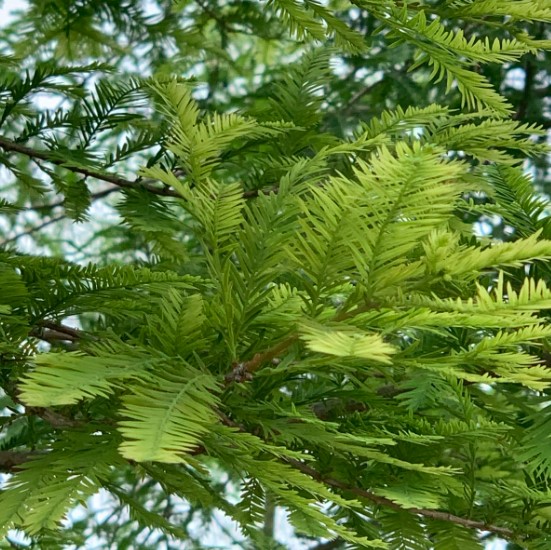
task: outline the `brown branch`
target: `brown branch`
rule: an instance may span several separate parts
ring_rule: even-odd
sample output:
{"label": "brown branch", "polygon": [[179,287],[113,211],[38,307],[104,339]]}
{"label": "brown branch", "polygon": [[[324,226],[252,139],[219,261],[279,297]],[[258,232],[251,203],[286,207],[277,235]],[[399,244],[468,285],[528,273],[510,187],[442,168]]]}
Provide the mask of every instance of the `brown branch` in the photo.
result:
{"label": "brown branch", "polygon": [[83,167],[74,165],[69,161],[53,157],[51,152],[36,150],[21,144],[12,141],[0,136],[0,147],[6,151],[10,151],[25,155],[30,158],[42,160],[64,168],[72,172],[78,173],[82,175],[111,183],[121,188],[132,189],[142,189],[157,195],[182,198],[180,194],[173,189],[165,187],[158,187],[153,184],[148,183],[144,183],[140,180],[129,180],[113,174],[93,170]]}
{"label": "brown branch", "polygon": [[84,339],[98,340],[95,336],[81,330],[48,320],[37,322],[37,326],[33,327],[29,333],[30,336],[47,341],[64,341],[75,342]]}
{"label": "brown branch", "polygon": [[[99,180],[111,183],[120,188],[144,190],[156,195],[169,197],[182,198],[182,196],[174,189],[167,187],[160,187],[156,185],[150,180],[146,180],[139,178],[133,180],[129,180],[113,174],[93,170],[72,164],[68,161],[58,158],[53,157],[51,152],[36,150],[18,143],[12,141],[0,136],[0,148],[10,151],[22,154],[35,160],[42,160],[61,167],[72,172],[76,173]],[[260,190],[255,189],[243,192],[243,198],[252,198],[256,197],[261,193],[266,194],[277,193],[278,189],[277,186]],[[51,204],[28,209],[35,210],[52,208],[63,205],[64,200]],[[115,189],[108,189],[91,196],[97,198],[110,194]],[[2,244],[16,240],[20,236],[16,236]],[[33,228],[32,233],[42,227]],[[57,221],[62,218],[56,218],[55,221]],[[52,219],[51,221],[47,223],[53,223]]]}
{"label": "brown branch", "polygon": [[292,335],[283,340],[279,343],[275,345],[263,352],[255,354],[251,360],[238,363],[237,362],[232,365],[232,369],[225,377],[226,386],[235,381],[239,383],[252,380],[252,374],[258,370],[263,364],[274,359],[278,355],[289,347],[298,339],[298,335]]}
{"label": "brown branch", "polygon": [[5,451],[0,451],[0,471],[6,472],[10,472],[17,471],[19,466],[31,460],[42,453],[35,451],[15,451],[7,450]]}
{"label": "brown branch", "polygon": [[81,330],[51,321],[46,320],[40,322],[39,325],[48,329],[60,332],[65,334],[69,337],[67,339],[75,340],[87,337],[90,338],[90,337],[94,338],[89,334]]}
{"label": "brown branch", "polygon": [[66,341],[75,342],[76,338],[69,336],[65,333],[60,332],[53,330],[46,329],[42,327],[35,327],[30,331],[29,335],[44,341],[47,342],[64,342]]}
{"label": "brown branch", "polygon": [[483,531],[488,531],[509,538],[513,537],[515,534],[511,529],[454,515],[450,513],[436,510],[421,508],[404,508],[395,502],[387,498],[357,487],[349,485],[334,478],[324,476],[319,472],[313,468],[295,459],[288,458],[284,461],[319,482],[334,488],[346,491],[366,499],[378,505],[402,511],[432,519],[450,522],[471,529],[475,529]]}

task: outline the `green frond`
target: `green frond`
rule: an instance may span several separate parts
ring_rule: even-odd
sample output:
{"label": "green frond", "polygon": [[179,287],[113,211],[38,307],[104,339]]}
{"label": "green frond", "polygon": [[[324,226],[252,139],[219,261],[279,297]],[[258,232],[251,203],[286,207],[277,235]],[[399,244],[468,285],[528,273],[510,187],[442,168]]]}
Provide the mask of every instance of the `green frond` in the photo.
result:
{"label": "green frond", "polygon": [[160,368],[166,363],[166,359],[161,357],[153,357],[138,350],[133,354],[122,355],[119,349],[114,357],[104,356],[96,357],[75,352],[71,353],[57,353],[43,354],[37,357],[35,362],[36,366],[34,370],[30,372],[21,384],[21,399],[29,406],[50,406],[76,403],[83,398],[92,398],[98,396],[107,397],[120,387],[123,382],[149,377],[149,371],[156,367]]}
{"label": "green frond", "polygon": [[303,306],[303,301],[296,290],[286,285],[272,287],[265,296],[265,303],[261,312],[255,317],[253,326],[260,327],[265,327],[277,325],[287,327],[301,314]]}
{"label": "green frond", "polygon": [[65,128],[69,128],[78,123],[75,119],[74,113],[63,110],[39,112],[34,117],[27,117],[25,128],[18,138],[23,142],[27,141],[33,137],[46,136],[48,131]]}
{"label": "green frond", "polygon": [[428,25],[424,11],[420,11],[416,19],[410,22],[411,26],[415,28],[417,32],[422,33],[424,37],[436,44],[441,48],[454,51],[458,57],[481,63],[504,63],[510,61],[514,61],[523,55],[534,51],[525,44],[514,39],[501,39],[495,38],[491,43],[488,38],[480,39],[474,35],[467,41],[462,29],[453,32],[446,29],[439,18],[434,18]]}
{"label": "green frond", "polygon": [[155,529],[180,539],[184,539],[188,538],[188,534],[186,530],[176,525],[172,524],[161,515],[155,512],[150,511],[131,495],[124,491],[110,485],[109,489],[112,494],[116,496],[121,503],[127,508],[131,519],[138,522],[141,526],[145,526],[151,529]]}
{"label": "green frond", "polygon": [[[143,104],[145,97],[144,82],[137,79],[129,79],[122,82],[111,82],[104,80],[98,82],[93,93],[77,104],[76,111],[81,115],[78,130],[81,149],[87,148],[100,133],[124,125],[141,117],[137,112],[139,107]],[[127,108],[132,107],[132,112]]]}
{"label": "green frond", "polygon": [[187,226],[178,215],[180,209],[175,207],[171,208],[159,197],[144,190],[129,190],[124,192],[124,197],[117,207],[119,213],[130,227],[150,242],[152,246],[152,251],[163,257],[183,261],[189,259],[189,248],[184,241],[184,232]]}
{"label": "green frond", "polygon": [[427,107],[408,106],[406,110],[399,106],[394,111],[384,111],[377,117],[372,117],[369,122],[361,122],[361,135],[365,135],[368,139],[372,139],[383,134],[387,134],[391,136],[405,134],[419,128],[425,127],[431,124],[435,124],[440,120],[447,120],[450,112],[448,107],[432,104]]}
{"label": "green frond", "polygon": [[548,201],[534,193],[532,180],[521,169],[494,165],[486,167],[485,174],[495,193],[495,204],[487,206],[488,210],[501,216],[505,222],[514,228],[516,234],[522,237],[527,237],[541,231],[542,236],[547,238],[551,237],[550,217],[546,215],[549,207]]}
{"label": "green frond", "polygon": [[132,289],[155,295],[165,291],[170,285],[184,290],[193,288],[198,279],[190,276],[184,276],[168,271],[153,271],[148,268],[111,265],[107,267],[99,267],[94,265],[80,266],[59,259],[7,256],[4,261],[20,271],[22,279],[32,299],[29,309],[32,319],[42,319],[50,316],[54,317],[96,311],[117,317],[125,315],[141,315],[152,308],[150,303],[139,305],[139,301],[133,300]]}
{"label": "green frond", "polygon": [[0,213],[15,213],[19,211],[20,207],[12,203],[4,198],[0,198]]}
{"label": "green frond", "polygon": [[155,461],[171,463],[186,462],[186,454],[194,450],[201,442],[202,435],[208,433],[211,425],[218,421],[214,409],[219,402],[216,395],[220,388],[215,378],[206,372],[199,371],[182,362],[177,368],[167,368],[162,375],[158,374],[145,385],[133,386],[131,394],[123,398],[123,407],[120,414],[127,419],[119,422],[119,430],[125,438],[119,449],[124,458],[141,462]]}
{"label": "green frond", "polygon": [[400,144],[394,158],[387,149],[382,149],[370,165],[359,163],[356,175],[365,192],[360,204],[366,209],[366,216],[362,223],[363,233],[362,237],[364,254],[357,258],[360,270],[366,273],[370,290],[374,294],[380,290],[387,289],[399,281],[416,274],[418,268],[414,265],[407,266],[404,260],[434,228],[439,227],[448,220],[451,214],[450,207],[465,188],[460,181],[463,170],[462,165],[444,161],[438,152],[416,145],[412,149]]}
{"label": "green frond", "polygon": [[331,77],[330,65],[332,50],[325,48],[321,50],[313,50],[306,53],[282,75],[281,80],[274,82],[268,108],[260,114],[270,120],[280,120],[292,123],[296,128],[302,132],[306,129],[318,126],[322,118],[321,106],[324,100],[324,91]]}
{"label": "green frond", "polygon": [[108,153],[105,161],[107,166],[111,166],[122,161],[132,158],[133,155],[156,146],[159,141],[164,135],[165,128],[161,125],[149,127],[145,123],[143,127],[139,126],[133,131],[128,131],[122,143],[118,143],[114,150]]}
{"label": "green frond", "polygon": [[[233,184],[224,184],[208,179],[198,186],[192,188],[180,183],[178,189],[182,194],[185,200],[183,205],[196,220],[199,225],[197,236],[204,244],[206,249],[215,255],[227,252],[237,245],[234,238],[232,238],[243,222],[243,209],[245,202],[241,185],[237,183]],[[151,169],[149,173],[154,173]]]}
{"label": "green frond", "polygon": [[469,529],[435,520],[431,520],[427,527],[431,535],[434,550],[483,550],[484,547],[478,539],[476,533]]}
{"label": "green frond", "polygon": [[308,37],[322,41],[326,35],[326,31],[322,22],[316,19],[311,11],[304,8],[301,3],[295,0],[268,0],[268,6],[273,9],[288,29],[290,33],[294,34],[299,40]]}
{"label": "green frond", "polygon": [[48,529],[57,529],[60,522],[71,508],[85,502],[86,498],[97,492],[103,479],[109,478],[111,464],[121,464],[116,455],[116,449],[108,438],[100,436],[81,436],[78,442],[80,446],[78,453],[71,449],[69,441],[54,443],[54,450],[36,458],[23,465],[21,470],[8,480],[0,495],[0,536],[5,534],[11,527],[20,527],[32,535]]}
{"label": "green frond", "polygon": [[[445,329],[452,327],[477,328],[484,329],[496,329],[504,327],[502,321],[495,313],[478,310],[472,310],[467,313],[432,310],[428,307],[419,307],[409,304],[407,308],[392,309],[391,307],[383,307],[359,314],[349,321],[349,323],[360,328],[374,330],[380,330],[382,335],[393,334],[402,330],[419,330],[426,331],[433,335],[448,334]],[[507,314],[507,326],[511,328],[528,326],[540,323],[539,319],[529,313],[518,312]],[[396,299],[390,298],[388,304],[404,304],[402,297]],[[410,295],[413,303],[420,303],[423,299],[415,295]]]}
{"label": "green frond", "polygon": [[274,10],[280,20],[288,29],[290,33],[295,35],[299,39],[313,39],[321,42],[324,38],[333,39],[336,46],[341,50],[353,54],[357,54],[367,49],[367,44],[361,33],[349,27],[321,2],[317,0],[305,0],[301,2],[294,0],[268,0],[268,7]]}
{"label": "green frond", "polygon": [[334,39],[335,45],[338,49],[353,54],[357,54],[367,50],[367,44],[365,38],[358,32],[351,28],[340,19],[334,15],[332,11],[324,6],[319,0],[305,0],[304,3],[317,17],[324,21],[326,27],[325,32]]}
{"label": "green frond", "polygon": [[20,312],[27,305],[29,297],[29,293],[24,281],[24,280],[15,268],[7,263],[4,263],[0,258],[0,303],[10,306],[10,308],[17,308]]}
{"label": "green frond", "polygon": [[431,545],[424,527],[416,517],[403,511],[386,511],[378,516],[377,519],[381,524],[381,530],[384,534],[384,539],[388,544],[389,550],[431,550]]}
{"label": "green frond", "polygon": [[0,125],[4,124],[8,117],[16,115],[31,94],[45,91],[62,92],[69,95],[74,94],[78,97],[82,92],[78,87],[65,82],[59,78],[77,74],[84,74],[108,70],[109,68],[106,64],[97,62],[86,65],[65,66],[50,62],[43,62],[35,66],[34,72],[26,71],[24,78],[8,71],[0,82],[0,105],[4,103],[2,113],[0,117]]}
{"label": "green frond", "polygon": [[365,284],[372,295],[384,289],[388,291],[399,281],[419,276],[419,265],[407,263],[406,259],[419,245],[421,240],[435,228],[446,222],[452,215],[452,206],[465,186],[458,181],[464,168],[459,164],[448,162],[430,148],[422,148],[418,143],[411,149],[401,143],[394,156],[387,148],[381,148],[370,164],[359,161],[354,171],[357,181],[343,178],[334,178],[322,189],[313,189],[311,198],[301,204],[304,214],[300,220],[301,230],[290,250],[291,259],[312,281],[312,294],[316,296],[344,282],[343,276],[352,274]]}
{"label": "green frond", "polygon": [[551,8],[546,3],[532,0],[458,0],[449,4],[453,16],[461,18],[472,17],[480,18],[509,17],[524,21],[540,21],[547,22],[551,21]]}
{"label": "green frond", "polygon": [[[469,247],[459,245],[458,235],[435,232],[431,235],[425,244],[425,254],[424,261],[431,273],[438,273],[449,279],[459,276],[463,277],[471,274],[477,274],[490,267],[505,266],[519,267],[530,261],[538,259],[546,259],[551,257],[551,241],[545,240],[539,238],[541,230],[524,239],[513,242],[499,243],[484,247]],[[445,247],[446,253],[442,255],[441,245]]]}
{"label": "green frond", "polygon": [[172,126],[166,144],[167,148],[176,155],[184,168],[190,181],[197,183],[206,180],[221,162],[220,156],[231,145],[240,139],[252,140],[273,135],[278,133],[278,129],[268,126],[262,126],[255,120],[251,118],[246,118],[235,113],[223,114],[214,113],[199,120],[199,112],[196,102],[192,99],[190,87],[173,80],[166,83],[151,84],[152,88],[161,99],[162,103],[162,108],[169,118],[174,116],[178,118]]}
{"label": "green frond", "polygon": [[179,464],[155,463],[141,465],[145,471],[154,479],[158,479],[164,490],[168,494],[172,494],[177,495],[185,499],[195,506],[207,508],[215,506],[225,511],[230,506],[220,495],[208,474],[208,470],[203,471],[198,471],[191,467],[187,467]]}
{"label": "green frond", "polygon": [[[411,462],[399,459],[382,452],[369,449],[364,449],[358,453],[358,454],[381,464],[387,464],[402,469],[427,474],[434,476],[451,476],[458,473],[458,469],[448,466],[429,466],[424,464]],[[415,507],[418,505],[412,504],[410,501],[409,507]],[[401,491],[397,490],[396,495],[396,499]],[[425,499],[429,498],[428,495],[424,495]],[[404,494],[401,498],[405,499],[406,495]],[[422,498],[421,494],[418,498]]]}
{"label": "green frond", "polygon": [[429,408],[438,402],[448,391],[448,381],[440,374],[434,371],[418,370],[410,375],[407,379],[400,384],[400,389],[404,390],[396,398],[410,411],[414,412],[420,409]]}
{"label": "green frond", "polygon": [[430,125],[425,139],[430,143],[443,147],[447,150],[460,152],[482,161],[498,163],[502,165],[519,164],[519,158],[514,155],[514,151],[524,157],[542,155],[546,150],[546,146],[538,143],[533,139],[533,135],[542,135],[542,130],[534,125],[524,124],[511,120],[504,120],[493,118],[483,118],[478,122],[469,123],[461,116],[442,120]]}
{"label": "green frond", "polygon": [[534,476],[546,476],[551,470],[551,432],[549,431],[551,427],[551,407],[548,405],[543,407],[539,406],[535,410],[530,412],[525,422],[526,429],[521,438],[518,451],[519,455],[519,460],[525,462],[525,465]]}
{"label": "green frond", "polygon": [[385,488],[376,489],[374,493],[389,499],[398,504],[404,509],[413,508],[440,508],[442,504],[440,496],[429,490],[425,490],[421,488],[405,484],[403,485],[395,485]]}
{"label": "green frond", "polygon": [[301,325],[301,337],[306,343],[309,349],[316,352],[341,357],[350,357],[363,358],[385,364],[391,364],[391,355],[397,352],[392,346],[384,342],[380,335],[364,333],[345,327],[339,330],[315,325],[311,323]]}
{"label": "green frond", "polygon": [[203,332],[203,326],[207,319],[204,310],[204,301],[200,294],[194,294],[187,296],[175,289],[169,288],[160,301],[161,313],[157,316],[150,316],[147,327],[148,340],[158,350],[168,355],[174,356],[187,357],[193,353],[205,348],[209,343]]}
{"label": "green frond", "polygon": [[[542,280],[537,281],[527,278],[518,290],[514,290],[510,282],[505,285],[503,272],[500,272],[496,285],[492,292],[477,283],[477,297],[464,300],[457,298],[447,298],[441,299],[434,295],[430,297],[412,294],[408,298],[408,303],[414,306],[429,307],[437,311],[442,311],[466,313],[478,313],[506,315],[510,313],[526,314],[526,324],[541,322],[533,314],[543,309],[551,308],[551,291]],[[404,298],[397,298],[396,302],[401,303]]]}
{"label": "green frond", "polygon": [[456,85],[461,95],[463,107],[476,110],[488,108],[500,115],[509,115],[512,106],[498,93],[484,76],[467,68],[468,61],[489,62],[502,62],[506,59],[515,59],[530,50],[522,41],[484,42],[474,38],[468,41],[464,37],[462,32],[454,33],[447,30],[438,17],[428,22],[424,10],[419,10],[413,17],[409,16],[407,8],[403,9],[395,7],[390,18],[383,19],[385,24],[391,27],[389,36],[396,40],[395,45],[405,41],[414,45],[418,51],[414,65],[409,70],[413,70],[421,65],[427,64],[433,68],[429,78],[439,82],[445,79],[447,92]]}
{"label": "green frond", "polygon": [[493,337],[486,337],[468,350],[457,354],[456,358],[465,364],[474,365],[490,372],[495,376],[497,382],[512,382],[521,384],[534,389],[541,389],[549,386],[551,375],[548,370],[540,365],[541,361],[537,356],[531,355],[519,349],[519,345],[525,343],[534,345],[551,335],[549,328],[544,325],[533,325],[528,327],[504,333],[500,331]]}

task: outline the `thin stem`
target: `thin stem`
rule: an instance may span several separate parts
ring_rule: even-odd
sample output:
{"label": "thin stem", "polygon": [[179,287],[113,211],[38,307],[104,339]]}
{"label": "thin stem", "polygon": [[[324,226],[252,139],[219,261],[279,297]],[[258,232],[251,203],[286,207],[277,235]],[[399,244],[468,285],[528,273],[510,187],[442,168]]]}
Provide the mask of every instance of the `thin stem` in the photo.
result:
{"label": "thin stem", "polygon": [[75,165],[68,161],[58,158],[52,158],[52,153],[44,151],[39,151],[12,141],[0,136],[0,148],[21,154],[33,159],[39,159],[64,168],[72,172],[77,173],[114,184],[118,187],[130,189],[143,189],[157,195],[175,197],[181,198],[181,195],[176,191],[170,188],[162,187],[158,187],[149,183],[144,183],[139,180],[129,180],[116,175],[97,171]]}
{"label": "thin stem", "polygon": [[7,239],[0,243],[0,247],[4,246],[21,238],[32,234],[46,227],[64,219],[67,215],[63,214],[56,217],[50,219],[40,224],[20,233],[19,233],[12,237]]}
{"label": "thin stem", "polygon": [[265,351],[254,355],[253,358],[248,361],[233,364],[232,370],[225,376],[226,386],[233,382],[244,382],[252,379],[252,374],[258,370],[265,363],[274,359],[279,354],[287,349],[298,339],[298,335],[292,335]]}
{"label": "thin stem", "polygon": [[[30,211],[51,210],[64,205],[66,199],[61,199],[57,201],[49,204],[38,205],[36,206],[29,206],[21,209],[26,211]],[[90,200],[93,201],[102,198],[111,194],[114,192],[118,191],[118,187],[112,187],[99,191],[90,195]]]}

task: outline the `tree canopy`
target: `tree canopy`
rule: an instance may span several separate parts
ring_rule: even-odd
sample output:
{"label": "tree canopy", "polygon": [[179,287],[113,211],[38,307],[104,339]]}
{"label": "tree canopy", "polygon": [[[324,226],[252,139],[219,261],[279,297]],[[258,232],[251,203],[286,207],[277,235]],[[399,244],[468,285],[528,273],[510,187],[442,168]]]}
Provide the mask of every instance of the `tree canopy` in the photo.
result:
{"label": "tree canopy", "polygon": [[[7,548],[250,548],[386,548],[390,550],[471,550],[499,537],[511,548],[548,549],[551,545],[551,225],[548,202],[549,65],[551,0],[156,0],[29,0],[0,31],[0,415],[0,470],[5,473],[0,494],[0,546]],[[82,507],[99,493],[108,512]],[[285,537],[278,531],[283,516],[293,532]]]}

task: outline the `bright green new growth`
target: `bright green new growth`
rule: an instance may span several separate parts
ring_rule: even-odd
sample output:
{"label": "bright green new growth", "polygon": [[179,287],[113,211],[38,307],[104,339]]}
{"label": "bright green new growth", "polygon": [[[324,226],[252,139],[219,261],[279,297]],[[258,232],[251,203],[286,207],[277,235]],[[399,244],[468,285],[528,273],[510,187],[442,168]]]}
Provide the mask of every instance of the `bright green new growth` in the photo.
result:
{"label": "bright green new growth", "polygon": [[[0,535],[17,527],[46,549],[69,511],[102,488],[127,507],[137,524],[185,541],[189,527],[166,518],[138,489],[148,482],[160,498],[181,497],[206,516],[217,509],[237,523],[247,548],[278,548],[264,524],[268,507],[281,506],[297,533],[357,548],[424,549],[482,548],[481,531],[542,550],[550,543],[551,419],[548,394],[551,378],[548,361],[551,237],[545,202],[535,196],[519,162],[546,150],[531,138],[542,130],[511,118],[511,105],[472,64],[506,63],[548,46],[514,27],[519,20],[550,21],[551,6],[543,0],[517,2],[478,0],[430,4],[387,1],[330,2],[271,0],[263,6],[293,40],[309,46],[265,96],[235,112],[202,109],[191,82],[165,74],[127,80],[104,77],[91,92],[69,80],[62,87],[57,76],[102,71],[100,64],[80,67],[43,64],[18,77],[10,57],[0,59],[7,73],[1,88],[0,160],[32,194],[44,194],[44,183],[15,158],[32,158],[44,167],[73,220],[85,220],[90,201],[86,178],[97,178],[125,190],[118,212],[151,254],[143,261],[129,255],[81,266],[61,258],[23,255],[8,241],[0,252],[0,346],[6,429],[0,453],[12,451],[20,458],[0,494]],[[414,71],[459,90],[462,112],[435,104],[392,109],[363,121],[345,137],[318,130],[333,57],[367,51],[368,41],[340,17],[352,5],[373,15],[388,45],[415,47]],[[79,100],[65,111],[34,116],[29,94],[51,87]],[[507,242],[473,236],[472,218],[498,214],[519,236]],[[492,40],[455,29],[451,22],[484,20],[506,28],[511,37]],[[220,470],[236,485],[235,495],[215,482]],[[134,181],[112,174],[130,165],[140,177]],[[4,213],[22,205],[6,199],[0,205]],[[45,34],[54,18],[34,23]],[[188,1],[172,5],[174,14],[187,9]],[[57,48],[68,57],[61,34]],[[19,45],[22,59],[31,54]],[[105,150],[93,149],[96,138]],[[477,204],[477,193],[489,199]]]}

